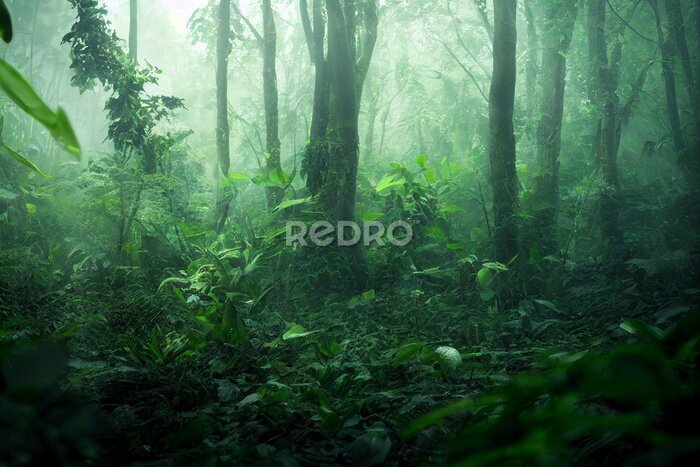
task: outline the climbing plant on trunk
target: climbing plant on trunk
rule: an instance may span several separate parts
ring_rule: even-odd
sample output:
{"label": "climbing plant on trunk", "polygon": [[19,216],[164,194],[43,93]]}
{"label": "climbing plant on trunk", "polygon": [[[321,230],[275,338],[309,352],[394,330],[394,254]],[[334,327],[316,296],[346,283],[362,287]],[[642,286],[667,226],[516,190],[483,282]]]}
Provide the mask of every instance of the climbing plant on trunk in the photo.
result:
{"label": "climbing plant on trunk", "polygon": [[[331,220],[354,220],[359,143],[358,117],[363,88],[377,39],[378,15],[376,0],[330,0],[326,1],[327,25],[327,54],[323,54],[324,27],[320,2],[313,1],[314,25],[310,22],[305,0],[300,0],[302,19],[310,52],[317,70],[311,140],[307,153],[307,185],[312,194],[318,194],[320,202]],[[326,91],[328,99],[326,108]]]}

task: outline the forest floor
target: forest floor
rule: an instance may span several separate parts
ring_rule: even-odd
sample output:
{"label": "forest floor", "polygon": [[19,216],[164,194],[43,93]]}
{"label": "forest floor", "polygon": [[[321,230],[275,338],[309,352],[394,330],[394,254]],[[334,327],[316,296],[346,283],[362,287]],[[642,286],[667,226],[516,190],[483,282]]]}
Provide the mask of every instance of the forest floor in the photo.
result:
{"label": "forest floor", "polygon": [[[603,351],[631,339],[619,322],[624,317],[639,318],[663,328],[698,303],[698,289],[673,289],[659,284],[628,279],[612,281],[592,269],[571,271],[558,297],[530,297],[509,311],[500,310],[474,287],[460,287],[454,276],[408,277],[388,287],[371,289],[350,298],[332,294],[323,298],[272,292],[261,307],[244,318],[247,340],[234,345],[211,341],[193,309],[202,304],[147,285],[138,268],[121,268],[97,281],[86,276],[28,306],[33,328],[23,319],[6,321],[3,332],[46,334],[68,343],[66,388],[92,400],[86,411],[74,411],[64,421],[59,446],[74,446],[75,452],[63,448],[53,455],[70,457],[86,450],[106,464],[165,465],[209,465],[241,462],[246,465],[397,465],[444,462],[441,435],[461,426],[459,412],[440,424],[407,436],[415,422],[454,401],[476,397],[509,381],[514,373],[543,370],[545,359],[558,355]],[[11,301],[23,301],[21,290],[1,303],[3,313],[10,315]],[[47,347],[38,352],[38,359],[56,358],[57,348]],[[50,416],[38,416],[50,432]]]}

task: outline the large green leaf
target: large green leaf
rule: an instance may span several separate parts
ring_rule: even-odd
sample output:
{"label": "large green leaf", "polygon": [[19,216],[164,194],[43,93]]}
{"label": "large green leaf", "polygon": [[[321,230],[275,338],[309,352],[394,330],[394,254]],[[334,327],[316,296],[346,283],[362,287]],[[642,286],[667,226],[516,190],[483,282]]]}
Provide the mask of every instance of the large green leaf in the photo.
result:
{"label": "large green leaf", "polygon": [[11,42],[13,35],[13,28],[11,19],[8,8],[6,6],[3,0],[0,0],[0,37],[3,41],[7,43]]}
{"label": "large green leaf", "polygon": [[281,211],[297,205],[308,203],[312,202],[313,198],[311,196],[306,198],[294,199],[290,200],[286,200],[282,202],[272,210],[275,211]]}
{"label": "large green leaf", "polygon": [[662,330],[655,326],[646,323],[640,320],[632,318],[624,318],[620,326],[620,328],[643,339],[654,342],[659,341],[663,338],[664,334]]}
{"label": "large green leaf", "polygon": [[23,165],[35,171],[45,178],[47,179],[51,178],[42,171],[32,162],[19,154],[11,148],[4,143],[0,143],[0,150],[4,151],[8,154],[14,159]]}
{"label": "large green leaf", "polygon": [[397,174],[391,174],[385,176],[378,184],[376,188],[376,192],[379,193],[392,187],[397,186],[403,185],[406,181],[403,177]]}
{"label": "large green leaf", "polygon": [[320,332],[319,330],[313,331],[307,331],[302,325],[295,324],[288,330],[283,334],[282,339],[286,341],[286,340],[290,340],[304,337]]}
{"label": "large green leaf", "polygon": [[64,111],[60,108],[54,113],[41,99],[36,92],[23,76],[14,67],[3,60],[0,60],[0,87],[21,109],[40,123],[49,131],[53,138],[60,142],[67,151],[78,158],[80,157],[80,146],[74,131]]}

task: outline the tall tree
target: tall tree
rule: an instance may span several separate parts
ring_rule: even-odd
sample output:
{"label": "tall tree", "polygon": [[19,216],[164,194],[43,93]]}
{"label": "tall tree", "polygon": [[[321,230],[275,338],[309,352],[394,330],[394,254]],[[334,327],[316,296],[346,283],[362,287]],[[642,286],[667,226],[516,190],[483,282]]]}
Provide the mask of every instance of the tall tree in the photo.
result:
{"label": "tall tree", "polygon": [[[265,156],[267,173],[281,174],[281,162],[280,158],[281,146],[279,135],[279,124],[278,95],[276,64],[277,36],[275,22],[271,4],[271,0],[262,0],[263,24],[263,78],[266,132],[266,152]],[[284,196],[284,189],[280,187],[268,187],[266,191],[268,208],[272,209],[280,203]]]}
{"label": "tall tree", "polygon": [[130,0],[130,16],[128,52],[129,57],[136,62],[138,59],[138,0]]}
{"label": "tall tree", "polygon": [[516,153],[513,120],[516,74],[516,45],[517,41],[516,18],[517,0],[496,0],[494,5],[493,64],[493,69],[489,99],[489,158],[490,162],[495,224],[494,243],[496,260],[506,263],[516,256],[518,249],[516,214],[518,203],[518,184],[516,170]]}
{"label": "tall tree", "polygon": [[[358,166],[359,135],[358,126],[360,104],[364,85],[377,37],[378,18],[376,0],[364,0],[360,9],[354,0],[346,0],[342,8],[339,0],[327,0],[328,24],[328,52],[330,92],[328,131],[328,167],[320,197],[321,202],[332,220],[354,220],[357,170]],[[357,19],[362,19],[362,24],[357,23]]]}
{"label": "tall tree", "polygon": [[536,132],[538,173],[535,180],[535,194],[536,210],[535,219],[540,245],[547,254],[555,252],[558,246],[557,231],[557,219],[559,207],[559,158],[561,146],[561,132],[564,109],[566,74],[566,57],[571,41],[578,9],[577,3],[569,0],[556,0],[543,5],[542,46],[542,69],[547,71],[540,76],[541,84],[539,110],[539,119]]}
{"label": "tall tree", "polygon": [[619,224],[619,185],[617,165],[619,99],[617,93],[618,70],[622,51],[622,41],[617,41],[609,58],[606,34],[606,0],[588,0],[588,9],[587,22],[589,49],[589,60],[591,69],[590,84],[591,99],[598,110],[593,151],[600,178],[598,206],[602,238],[608,259],[614,263],[621,259],[622,233]]}
{"label": "tall tree", "polygon": [[[279,136],[279,98],[277,82],[276,62],[277,48],[277,34],[271,0],[262,0],[261,4],[263,21],[263,32],[262,36],[248,18],[244,16],[236,4],[231,3],[236,13],[244,22],[255,37],[263,58],[263,94],[266,128],[265,161],[265,168],[267,179],[281,180],[282,169],[281,162],[281,144]],[[281,202],[284,196],[284,188],[271,184],[266,189],[266,198],[268,209],[272,210]]]}
{"label": "tall tree", "polygon": [[[216,59],[217,122],[216,137],[218,163],[221,173],[224,177],[228,176],[230,168],[230,129],[228,119],[228,60],[231,50],[230,26],[231,18],[231,0],[220,0],[218,7],[217,24]],[[217,231],[222,231],[228,216],[230,201],[230,196],[225,193],[220,195],[217,204],[218,221],[217,226]]]}
{"label": "tall tree", "polygon": [[696,75],[694,72],[687,39],[683,12],[679,0],[665,0],[665,5],[668,18],[668,29],[680,62],[684,78],[685,86],[690,103],[690,113],[693,120],[694,135],[689,153],[682,154],[683,166],[691,177],[691,181],[696,182],[700,176],[700,158],[697,153],[700,149],[700,91]]}
{"label": "tall tree", "polygon": [[648,0],[654,12],[659,48],[660,48],[662,60],[661,62],[663,81],[664,79],[666,101],[670,127],[675,150],[680,154],[686,157],[687,147],[686,142],[681,123],[678,105],[675,74],[673,67],[673,61],[671,45],[665,36],[662,25],[661,16],[657,0]]}
{"label": "tall tree", "polygon": [[309,15],[307,0],[300,0],[299,4],[302,22],[310,55],[315,71],[313,104],[309,142],[305,152],[304,169],[307,179],[307,187],[310,193],[314,195],[318,194],[323,184],[323,175],[327,169],[328,147],[326,136],[329,114],[329,99],[330,89],[328,76],[329,72],[325,48],[326,25],[322,7],[321,0],[312,0],[312,20]]}
{"label": "tall tree", "polygon": [[[363,88],[377,39],[378,17],[376,0],[330,0],[326,1],[327,25],[327,55],[323,54],[324,27],[320,2],[314,0],[314,26],[311,25],[305,0],[300,0],[300,7],[308,44],[317,71],[312,122],[312,135],[311,149],[307,156],[307,185],[312,194],[319,194],[320,202],[331,220],[354,220],[359,143],[358,119]],[[323,70],[319,78],[319,69]]]}

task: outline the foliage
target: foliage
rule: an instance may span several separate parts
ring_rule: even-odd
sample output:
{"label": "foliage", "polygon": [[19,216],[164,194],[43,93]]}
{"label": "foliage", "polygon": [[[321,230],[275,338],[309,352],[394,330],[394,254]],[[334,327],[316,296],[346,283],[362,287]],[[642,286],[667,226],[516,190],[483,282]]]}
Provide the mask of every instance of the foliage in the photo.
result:
{"label": "foliage", "polygon": [[[48,129],[53,138],[60,142],[67,151],[79,159],[81,151],[78,140],[65,112],[60,107],[55,113],[44,103],[24,77],[11,65],[4,60],[0,60],[0,87],[20,109],[32,117]],[[8,44],[13,38],[13,30],[11,18],[4,1],[0,1],[0,37]],[[2,142],[2,127],[4,119],[0,123],[0,142],[3,150],[18,162],[35,171],[47,179],[47,176],[32,162]]]}
{"label": "foliage", "polygon": [[71,0],[71,5],[77,10],[77,20],[69,33],[64,36],[62,42],[71,44],[72,69],[76,72],[70,82],[82,92],[94,88],[97,82],[111,90],[112,94],[105,105],[110,123],[108,134],[118,152],[136,151],[142,156],[144,167],[152,173],[170,145],[168,137],[154,133],[154,128],[160,119],[167,118],[171,111],[184,107],[182,99],[166,96],[148,96],[144,89],[147,84],[157,84],[160,71],[149,64],[145,67],[140,67],[130,59],[120,45],[114,32],[109,29],[109,24],[105,17],[106,9],[100,5],[98,0]]}
{"label": "foliage", "polygon": [[[234,2],[230,88],[231,170],[225,179],[216,170],[213,51],[215,0],[191,14],[184,2],[140,1],[140,63],[129,58],[115,30],[123,26],[128,2],[0,0],[0,37],[9,39],[11,25],[3,15],[5,2],[13,14],[15,38],[0,64],[0,85],[10,86],[2,107],[0,148],[32,170],[0,157],[0,461],[12,465],[456,465],[697,465],[698,329],[700,237],[696,183],[681,162],[697,150],[677,151],[669,130],[665,72],[673,71],[683,138],[698,143],[693,97],[697,71],[696,7],[681,2],[680,23],[671,0],[655,11],[651,2],[624,0],[590,2],[605,8],[610,72],[618,83],[607,110],[620,104],[613,123],[618,137],[620,261],[607,254],[600,221],[601,167],[593,153],[602,107],[591,90],[587,8],[580,8],[573,33],[559,34],[574,16],[547,17],[574,2],[519,1],[514,126],[517,149],[519,255],[509,263],[496,261],[493,242],[499,227],[492,210],[493,181],[488,155],[493,16],[485,1],[389,0],[377,2],[381,27],[356,119],[360,155],[356,183],[356,222],[409,222],[414,236],[408,245],[361,246],[351,251],[285,245],[285,220],[312,223],[325,218],[321,201],[305,185],[305,148],[313,122],[315,73],[328,64],[311,62],[297,1],[270,2],[277,23],[278,122],[282,167],[267,171],[265,100],[261,71],[267,72],[252,25],[261,24],[260,2]],[[552,43],[572,39],[562,70],[566,72],[560,139],[557,163],[542,164],[538,123],[554,117],[546,108]],[[85,161],[64,161],[52,141],[66,123],[37,96],[60,103],[75,119]],[[361,56],[371,2],[344,20],[359,33],[346,44]],[[218,233],[211,227],[223,195],[231,200],[227,224]],[[544,202],[537,196],[543,176],[556,175],[554,198]],[[276,207],[267,206],[264,190],[274,187],[289,193]],[[558,210],[550,230],[542,230],[539,216],[556,204]],[[308,2],[309,9],[321,7],[315,27],[329,20],[326,2]],[[674,49],[659,61],[659,45]],[[73,131],[57,135],[70,143]]]}

